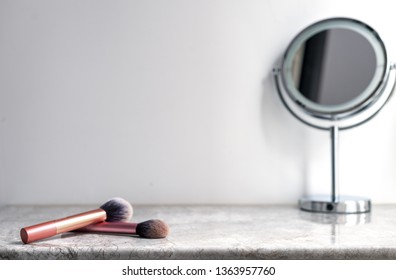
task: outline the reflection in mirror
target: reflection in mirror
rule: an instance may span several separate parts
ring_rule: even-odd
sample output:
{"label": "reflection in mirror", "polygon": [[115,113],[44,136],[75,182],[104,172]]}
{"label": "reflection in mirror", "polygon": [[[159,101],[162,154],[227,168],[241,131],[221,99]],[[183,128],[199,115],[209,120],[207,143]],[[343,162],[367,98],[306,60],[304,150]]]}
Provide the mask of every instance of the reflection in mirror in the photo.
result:
{"label": "reflection in mirror", "polygon": [[294,56],[292,64],[292,76],[295,86],[303,96],[316,103],[324,105],[339,105],[350,101],[359,96],[368,86],[373,78],[377,67],[376,54],[370,42],[360,34],[352,30],[338,28],[334,28],[317,33],[312,36],[301,45]]}

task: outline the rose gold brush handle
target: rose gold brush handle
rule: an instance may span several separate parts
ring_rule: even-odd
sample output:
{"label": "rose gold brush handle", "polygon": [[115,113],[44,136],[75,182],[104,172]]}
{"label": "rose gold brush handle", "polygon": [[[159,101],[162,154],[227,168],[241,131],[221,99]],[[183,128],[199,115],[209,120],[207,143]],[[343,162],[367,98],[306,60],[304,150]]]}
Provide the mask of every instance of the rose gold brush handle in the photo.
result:
{"label": "rose gold brush handle", "polygon": [[28,243],[49,237],[62,233],[74,230],[91,224],[101,222],[105,220],[107,216],[105,211],[100,208],[98,209],[89,211],[75,215],[63,218],[34,225],[26,227],[21,229],[20,234],[21,238],[24,243]]}
{"label": "rose gold brush handle", "polygon": [[101,223],[92,224],[75,230],[75,231],[82,232],[90,232],[109,233],[115,233],[132,234],[136,234],[136,229],[137,225],[136,223],[118,222],[99,222]]}

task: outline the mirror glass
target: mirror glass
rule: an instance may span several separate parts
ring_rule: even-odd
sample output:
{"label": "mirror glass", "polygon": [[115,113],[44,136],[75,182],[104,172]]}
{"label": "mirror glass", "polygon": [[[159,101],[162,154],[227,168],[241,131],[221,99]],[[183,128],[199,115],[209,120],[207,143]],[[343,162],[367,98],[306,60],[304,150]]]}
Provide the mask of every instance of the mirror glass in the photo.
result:
{"label": "mirror glass", "polygon": [[388,73],[388,61],[385,46],[376,32],[369,26],[359,21],[342,18],[335,18],[322,21],[307,27],[294,38],[285,52],[281,68],[281,77],[287,93],[292,100],[303,110],[308,114],[314,115],[319,118],[335,120],[344,119],[374,104]]}
{"label": "mirror glass", "polygon": [[316,33],[302,43],[297,49],[292,59],[291,72],[294,87],[305,97],[311,101],[323,105],[339,105],[350,101],[358,97],[368,86],[372,80],[376,71],[377,64],[376,55],[371,43],[363,36],[359,33],[353,30],[340,28],[333,28]]}

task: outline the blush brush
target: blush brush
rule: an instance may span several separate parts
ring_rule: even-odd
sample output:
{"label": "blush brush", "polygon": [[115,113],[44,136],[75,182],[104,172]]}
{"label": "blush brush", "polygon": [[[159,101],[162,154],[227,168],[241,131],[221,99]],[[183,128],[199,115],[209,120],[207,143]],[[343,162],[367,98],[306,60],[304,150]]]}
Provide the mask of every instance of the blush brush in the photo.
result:
{"label": "blush brush", "polygon": [[119,222],[103,222],[89,225],[85,227],[74,230],[79,232],[100,233],[117,233],[126,234],[139,235],[140,237],[153,239],[156,238],[164,238],[168,235],[169,231],[168,225],[164,222],[160,220],[156,219],[152,219],[141,223]]}
{"label": "blush brush", "polygon": [[121,198],[113,198],[106,202],[97,209],[59,219],[38,224],[22,228],[20,234],[22,241],[26,244],[35,241],[80,228],[88,225],[105,221],[110,222],[123,222],[128,221],[131,219],[133,212],[133,208],[129,202]]}

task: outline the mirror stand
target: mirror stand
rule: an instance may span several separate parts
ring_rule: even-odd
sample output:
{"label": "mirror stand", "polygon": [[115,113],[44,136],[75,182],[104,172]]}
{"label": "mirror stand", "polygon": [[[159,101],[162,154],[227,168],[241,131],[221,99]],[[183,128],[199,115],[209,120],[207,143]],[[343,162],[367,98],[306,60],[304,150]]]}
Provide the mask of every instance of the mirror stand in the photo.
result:
{"label": "mirror stand", "polygon": [[284,106],[293,116],[308,126],[330,132],[331,140],[331,192],[322,196],[310,196],[304,197],[299,200],[300,209],[311,212],[350,214],[366,213],[371,211],[371,203],[368,198],[351,196],[342,196],[339,191],[338,150],[339,131],[356,127],[372,119],[386,104],[393,92],[396,84],[396,66],[389,61],[385,45],[376,31],[366,24],[358,20],[347,18],[330,18],[315,23],[307,27],[297,34],[286,49],[280,65],[274,69],[275,87]]}
{"label": "mirror stand", "polygon": [[313,212],[340,213],[344,214],[353,213],[361,213],[370,212],[371,204],[370,200],[368,198],[351,196],[340,196],[339,191],[338,149],[338,144],[339,130],[338,126],[333,126],[330,128],[331,142],[331,178],[332,182],[331,187],[331,196],[314,196],[304,197],[299,200],[299,205],[302,210]]}

